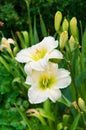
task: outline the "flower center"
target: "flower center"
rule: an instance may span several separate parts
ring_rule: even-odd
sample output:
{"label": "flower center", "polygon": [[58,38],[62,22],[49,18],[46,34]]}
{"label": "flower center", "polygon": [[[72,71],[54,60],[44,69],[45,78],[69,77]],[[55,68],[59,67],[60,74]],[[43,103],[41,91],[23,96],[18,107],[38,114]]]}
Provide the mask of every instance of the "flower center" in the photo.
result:
{"label": "flower center", "polygon": [[42,75],[39,80],[39,88],[41,88],[43,90],[48,89],[46,88],[51,88],[53,84],[57,83],[56,82],[56,78],[54,76]]}
{"label": "flower center", "polygon": [[31,58],[36,61],[39,61],[37,60],[41,59],[46,55],[47,49],[43,48],[42,49],[38,50],[40,49],[36,49],[34,54],[31,55]]}

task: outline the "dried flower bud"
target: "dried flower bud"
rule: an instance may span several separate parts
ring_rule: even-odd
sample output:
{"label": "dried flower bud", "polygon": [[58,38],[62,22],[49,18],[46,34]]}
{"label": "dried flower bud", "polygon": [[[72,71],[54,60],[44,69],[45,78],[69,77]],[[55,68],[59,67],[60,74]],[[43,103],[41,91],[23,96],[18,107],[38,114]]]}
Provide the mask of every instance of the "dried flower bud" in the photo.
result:
{"label": "dried flower bud", "polygon": [[15,43],[13,39],[9,38],[7,39],[3,37],[1,41],[0,50],[4,51],[3,50],[3,48],[5,48],[9,51],[7,52],[11,52],[11,49],[10,44],[14,44]]}
{"label": "dried flower bud", "polygon": [[54,22],[55,29],[58,33],[59,31],[62,19],[62,13],[59,11],[57,11],[55,15],[55,22],[54,20],[55,24]]}
{"label": "dried flower bud", "polygon": [[0,27],[3,27],[4,26],[4,22],[0,21]]}

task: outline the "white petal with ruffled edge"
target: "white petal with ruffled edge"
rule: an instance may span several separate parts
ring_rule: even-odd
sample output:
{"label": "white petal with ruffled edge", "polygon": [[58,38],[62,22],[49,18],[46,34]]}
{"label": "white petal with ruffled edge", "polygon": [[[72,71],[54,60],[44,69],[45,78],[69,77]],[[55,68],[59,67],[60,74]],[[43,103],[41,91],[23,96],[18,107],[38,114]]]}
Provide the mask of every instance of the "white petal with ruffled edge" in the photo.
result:
{"label": "white petal with ruffled edge", "polygon": [[28,95],[30,103],[35,104],[43,102],[48,99],[48,95],[47,91],[42,91],[36,87],[31,87],[28,92]]}

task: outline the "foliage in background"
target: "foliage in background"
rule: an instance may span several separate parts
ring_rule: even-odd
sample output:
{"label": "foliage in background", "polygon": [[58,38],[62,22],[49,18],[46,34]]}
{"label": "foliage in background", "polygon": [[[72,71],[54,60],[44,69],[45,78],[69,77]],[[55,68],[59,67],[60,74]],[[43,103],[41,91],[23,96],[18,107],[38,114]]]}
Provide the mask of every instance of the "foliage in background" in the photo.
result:
{"label": "foliage in background", "polygon": [[[75,0],[66,0],[68,1],[60,0],[31,0],[30,3],[30,10],[32,22],[35,14],[37,17],[37,23],[40,23],[39,22],[39,10],[41,15],[42,14],[44,21],[46,25],[46,27],[48,31],[51,35],[54,33],[53,21],[53,17],[55,13],[57,10],[61,11],[64,17],[66,16],[69,20],[70,19],[74,16],[83,23],[83,29],[86,24],[86,15],[85,11],[86,7],[86,1],[79,0],[73,1]],[[24,0],[6,0],[1,0],[0,3],[0,20],[4,22],[4,26],[1,28],[7,37],[9,37],[11,34],[11,29],[13,32],[23,30],[27,30],[28,32],[28,25],[27,12],[26,5]],[[39,24],[37,24],[37,28],[40,36],[40,28]],[[10,23],[9,21],[10,19]],[[15,25],[14,23],[15,21]]]}

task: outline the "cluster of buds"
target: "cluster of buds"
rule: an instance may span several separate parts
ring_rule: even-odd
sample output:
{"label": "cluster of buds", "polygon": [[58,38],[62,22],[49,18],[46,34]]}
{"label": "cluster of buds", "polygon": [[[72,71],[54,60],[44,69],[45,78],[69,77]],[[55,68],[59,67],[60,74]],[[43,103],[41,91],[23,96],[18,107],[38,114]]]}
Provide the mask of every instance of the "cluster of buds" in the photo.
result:
{"label": "cluster of buds", "polygon": [[59,11],[57,11],[55,15],[54,21],[55,29],[60,38],[60,48],[61,50],[64,49],[65,45],[66,47],[66,43],[69,43],[70,50],[73,51],[78,43],[79,41],[78,34],[78,30],[77,21],[76,17],[73,17],[69,22],[65,17],[62,22],[62,13]]}

